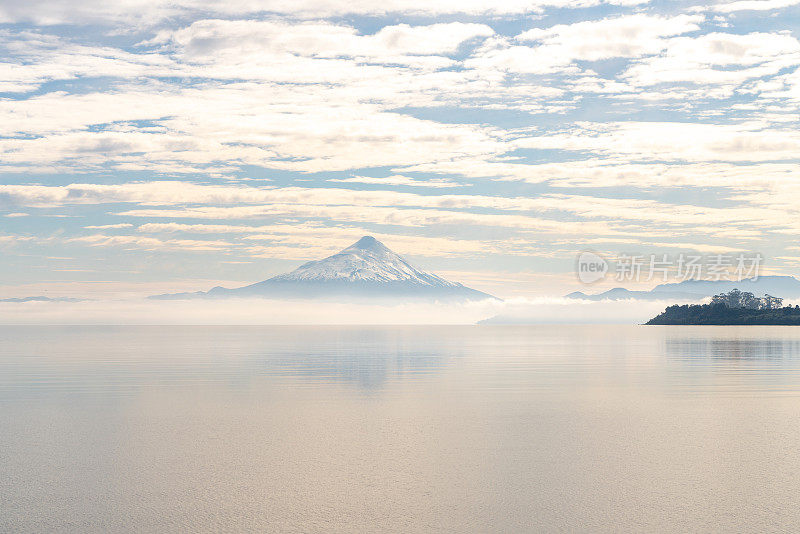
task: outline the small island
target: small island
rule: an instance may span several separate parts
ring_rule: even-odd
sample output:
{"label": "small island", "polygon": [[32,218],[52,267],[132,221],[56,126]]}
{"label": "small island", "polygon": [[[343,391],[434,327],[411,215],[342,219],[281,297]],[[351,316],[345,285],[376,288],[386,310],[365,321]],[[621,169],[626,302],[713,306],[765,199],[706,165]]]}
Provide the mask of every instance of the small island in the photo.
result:
{"label": "small island", "polygon": [[748,292],[744,292],[734,289],[728,293],[715,295],[710,304],[694,305],[675,305],[667,307],[665,311],[647,322],[646,325],[800,325],[800,306],[783,306],[783,299],[769,295],[759,298]]}

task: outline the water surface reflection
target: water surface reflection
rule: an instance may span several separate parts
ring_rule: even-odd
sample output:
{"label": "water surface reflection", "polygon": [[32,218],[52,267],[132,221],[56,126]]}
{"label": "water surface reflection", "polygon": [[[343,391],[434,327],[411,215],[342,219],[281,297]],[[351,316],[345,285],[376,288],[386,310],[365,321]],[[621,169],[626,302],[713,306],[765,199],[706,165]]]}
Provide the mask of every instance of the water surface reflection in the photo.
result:
{"label": "water surface reflection", "polygon": [[555,531],[792,531],[800,521],[800,334],[795,329],[580,326],[404,327],[400,328],[160,327],[0,328],[0,532],[339,531],[422,532]]}

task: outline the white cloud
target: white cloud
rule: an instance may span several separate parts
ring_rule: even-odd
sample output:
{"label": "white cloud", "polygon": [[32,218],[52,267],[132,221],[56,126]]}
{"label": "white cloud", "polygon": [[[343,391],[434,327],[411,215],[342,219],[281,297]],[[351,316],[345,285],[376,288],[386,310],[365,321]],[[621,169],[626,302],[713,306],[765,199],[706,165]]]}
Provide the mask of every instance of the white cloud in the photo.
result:
{"label": "white cloud", "polygon": [[137,230],[142,233],[163,234],[179,233],[190,234],[235,234],[241,236],[242,242],[248,242],[248,252],[252,253],[259,248],[251,243],[263,243],[258,254],[273,254],[277,244],[294,248],[290,253],[291,258],[316,259],[338,251],[349,245],[362,235],[370,235],[391,244],[391,248],[399,253],[420,256],[440,256],[467,255],[479,253],[503,252],[504,248],[501,240],[479,240],[459,239],[378,232],[361,227],[347,226],[325,226],[320,223],[308,223],[257,225],[190,224],[174,223],[146,223],[139,226]]}
{"label": "white cloud", "polygon": [[378,2],[371,0],[297,0],[290,2],[275,0],[239,0],[234,2],[226,0],[120,0],[113,2],[98,0],[77,0],[67,3],[52,2],[45,0],[31,0],[27,2],[5,2],[0,5],[0,22],[32,22],[43,25],[60,24],[107,24],[145,26],[157,24],[167,19],[191,16],[218,15],[229,17],[259,15],[274,13],[293,17],[314,19],[331,16],[352,15],[381,16],[391,14],[430,16],[453,14],[480,15],[502,15],[535,13],[549,7],[578,8],[605,4],[628,6],[647,3],[647,0],[505,0],[501,2],[485,0],[389,0]]}
{"label": "white cloud", "polygon": [[709,9],[719,12],[754,11],[776,10],[800,4],[800,0],[738,0],[731,2],[723,2],[710,6]]}
{"label": "white cloud", "polygon": [[96,229],[100,230],[107,229],[114,229],[129,228],[133,226],[131,223],[117,223],[119,224],[95,225],[84,226],[85,229]]}
{"label": "white cloud", "polygon": [[609,156],[616,155],[648,161],[670,161],[693,162],[717,161],[724,162],[794,161],[800,153],[800,134],[793,128],[780,129],[759,123],[725,124],[708,124],[685,122],[630,122],[610,123],[581,123],[576,128],[558,134],[518,139],[515,144],[523,147],[591,151]]}
{"label": "white cloud", "polygon": [[[586,21],[570,24],[531,29],[520,34],[514,39],[499,37],[487,40],[465,63],[468,67],[488,72],[495,70],[512,73],[543,74],[557,72],[576,74],[580,72],[574,65],[575,61],[582,60],[592,61],[620,57],[633,58],[659,52],[666,47],[666,38],[698,30],[699,24],[705,18],[701,15],[680,15],[673,17],[664,17],[640,14]],[[529,42],[531,46],[519,45]]]}
{"label": "white cloud", "polygon": [[474,178],[490,178],[503,181],[521,181],[534,184],[545,183],[559,187],[601,188],[636,185],[637,188],[667,188],[712,187],[729,189],[735,191],[771,188],[776,184],[789,182],[800,176],[800,163],[757,163],[737,164],[730,162],[689,162],[679,160],[667,163],[647,161],[647,153],[633,158],[618,154],[604,157],[598,154],[586,159],[559,162],[537,163],[515,163],[470,159],[410,166],[405,170],[422,173],[458,174]]}
{"label": "white cloud", "polygon": [[760,80],[756,82],[751,86],[750,90],[754,93],[758,94],[759,101],[751,104],[751,109],[760,110],[766,105],[779,106],[775,111],[779,111],[783,116],[791,121],[796,120],[798,108],[800,101],[800,67],[787,73],[765,80]]}
{"label": "white cloud", "polygon": [[[134,203],[141,207],[118,212],[120,216],[143,218],[223,219],[280,218],[326,219],[337,224],[384,224],[398,227],[421,228],[439,225],[492,227],[535,232],[545,235],[602,236],[625,236],[638,227],[640,234],[647,226],[663,228],[662,237],[683,235],[736,235],[741,238],[748,237],[748,229],[756,228],[780,230],[799,226],[791,217],[792,206],[761,208],[769,200],[752,196],[775,184],[767,183],[742,195],[747,203],[724,208],[658,202],[654,200],[602,198],[580,195],[546,194],[532,198],[477,195],[423,195],[390,191],[356,191],[344,189],[270,188],[216,186],[173,182],[151,182],[114,185],[79,184],[68,186],[0,186],[0,198],[23,205],[43,207],[73,204]],[[327,236],[343,241],[358,233],[367,233],[364,226],[324,229],[316,222],[309,224],[254,226],[148,223],[139,227],[139,232],[236,233],[262,234],[259,239],[282,240],[276,234],[288,236],[303,233],[308,239]],[[165,246],[156,242],[138,241],[136,236],[95,236],[76,237],[77,242],[106,245],[129,244],[140,246]],[[499,247],[509,253],[531,249],[509,238],[507,247]],[[437,247],[444,250],[456,250],[442,241]],[[146,208],[141,205],[169,206],[165,208]],[[207,244],[186,242],[187,246],[203,246]],[[483,208],[484,213],[475,213],[474,208]],[[223,247],[231,244],[226,242],[213,245]],[[649,235],[657,235],[658,231],[648,230]],[[563,214],[571,215],[563,221]]]}
{"label": "white cloud", "polygon": [[218,251],[232,249],[232,244],[224,241],[175,239],[163,240],[155,238],[132,235],[118,235],[110,236],[99,234],[69,238],[65,242],[104,247],[113,246],[120,246],[124,248],[139,250],[151,250],[166,249],[188,251]]}
{"label": "white cloud", "polygon": [[640,60],[625,72],[622,77],[634,85],[643,86],[659,84],[688,82],[707,87],[717,85],[728,86],[716,96],[727,96],[739,85],[748,80],[776,74],[782,69],[796,65],[800,60],[800,41],[788,34],[754,33],[741,35],[721,33],[714,33],[693,37],[678,37],[670,40],[664,52],[657,56]]}
{"label": "white cloud", "polygon": [[560,59],[564,65],[576,60],[584,60],[593,61],[618,57],[636,57],[660,52],[667,44],[663,38],[679,35],[698,30],[705,17],[698,15],[680,15],[672,17],[664,17],[641,14],[635,14],[621,17],[587,21],[566,25],[557,25],[545,28],[538,28],[526,31],[516,37],[517,41],[532,42],[537,45],[533,50],[535,57],[554,56]]}
{"label": "white cloud", "polygon": [[379,177],[357,176],[341,179],[329,179],[328,182],[355,183],[391,186],[406,186],[435,188],[446,188],[461,187],[464,185],[452,181],[440,179],[421,179],[399,175],[393,175],[386,177]]}
{"label": "white cloud", "polygon": [[4,52],[4,60],[0,62],[0,92],[26,92],[34,90],[43,83],[56,80],[67,80],[86,76],[91,77],[128,77],[168,75],[175,66],[168,56],[156,53],[130,53],[117,48],[105,46],[90,46],[76,43],[56,36],[33,31],[22,31],[0,30],[0,51]]}
{"label": "white cloud", "polygon": [[223,65],[248,63],[265,64],[275,60],[275,56],[298,55],[322,59],[334,59],[344,57],[381,60],[392,63],[419,63],[420,59],[402,59],[405,55],[420,56],[447,55],[455,52],[462,43],[471,39],[490,36],[495,32],[485,24],[452,22],[420,26],[399,25],[385,26],[373,35],[361,35],[352,27],[322,22],[291,23],[278,20],[255,21],[251,20],[201,20],[181,30],[162,32],[153,42],[167,42],[176,46],[188,61]]}
{"label": "white cloud", "polygon": [[[149,169],[158,172],[196,172],[206,166],[253,165],[312,172],[384,166],[452,158],[460,156],[502,152],[504,148],[492,129],[474,125],[446,124],[383,111],[382,106],[347,97],[342,102],[328,101],[328,91],[315,88],[294,88],[280,85],[252,86],[238,84],[234,86],[148,92],[144,88],[121,94],[67,96],[51,94],[22,101],[0,102],[0,132],[14,137],[0,138],[0,151],[3,155],[1,165],[16,168],[21,165],[88,170],[110,169],[133,170]],[[117,123],[116,129],[88,129],[91,125]],[[140,126],[130,121],[154,120],[158,127]]]}

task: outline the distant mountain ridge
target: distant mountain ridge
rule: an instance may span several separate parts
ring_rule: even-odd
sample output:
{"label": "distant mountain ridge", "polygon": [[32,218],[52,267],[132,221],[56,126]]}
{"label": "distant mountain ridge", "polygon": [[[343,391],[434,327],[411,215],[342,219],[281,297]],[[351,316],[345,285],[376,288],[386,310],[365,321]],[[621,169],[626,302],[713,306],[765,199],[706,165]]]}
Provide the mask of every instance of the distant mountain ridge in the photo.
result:
{"label": "distant mountain ridge", "polygon": [[66,297],[57,297],[53,298],[45,296],[30,296],[26,297],[0,298],[0,302],[16,303],[35,302],[81,302],[87,299],[83,299]]}
{"label": "distant mountain ridge", "polygon": [[646,300],[677,300],[698,301],[716,294],[728,292],[734,289],[750,292],[757,295],[769,294],[775,296],[786,298],[800,298],[800,281],[791,276],[761,276],[757,278],[744,279],[740,281],[687,280],[682,282],[661,284],[648,291],[632,291],[622,288],[616,288],[597,294],[588,294],[581,292],[575,292],[568,294],[566,298],[589,300],[623,300],[627,299]]}
{"label": "distant mountain ridge", "polygon": [[371,236],[364,236],[352,245],[329,257],[305,263],[293,271],[254,284],[232,289],[217,287],[205,292],[169,294],[150,297],[157,299],[214,298],[234,297],[309,298],[352,297],[361,299],[384,298],[395,299],[416,299],[473,300],[496,299],[496,297],[418,269]]}

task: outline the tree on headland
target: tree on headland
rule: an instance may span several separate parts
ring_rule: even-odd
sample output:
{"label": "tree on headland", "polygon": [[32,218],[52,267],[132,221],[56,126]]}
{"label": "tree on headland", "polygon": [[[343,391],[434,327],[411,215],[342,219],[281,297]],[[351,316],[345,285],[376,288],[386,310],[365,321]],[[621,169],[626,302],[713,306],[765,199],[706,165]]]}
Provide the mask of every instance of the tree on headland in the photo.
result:
{"label": "tree on headland", "polygon": [[766,294],[761,298],[757,297],[749,292],[742,292],[738,289],[734,289],[729,292],[712,296],[711,304],[723,304],[730,308],[763,309],[771,310],[781,308],[783,304],[783,299]]}

